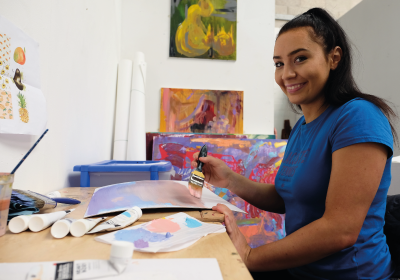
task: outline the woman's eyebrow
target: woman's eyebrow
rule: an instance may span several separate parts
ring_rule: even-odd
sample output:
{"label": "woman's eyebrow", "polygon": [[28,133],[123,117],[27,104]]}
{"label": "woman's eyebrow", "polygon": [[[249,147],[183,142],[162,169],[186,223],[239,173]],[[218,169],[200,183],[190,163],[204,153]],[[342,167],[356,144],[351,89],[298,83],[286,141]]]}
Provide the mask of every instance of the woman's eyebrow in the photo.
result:
{"label": "woman's eyebrow", "polygon": [[[309,50],[304,48],[300,48],[295,50],[291,52],[290,52],[288,56],[294,55],[295,54],[301,51],[305,51],[309,52]],[[281,59],[281,57],[279,56],[274,56],[273,59]]]}

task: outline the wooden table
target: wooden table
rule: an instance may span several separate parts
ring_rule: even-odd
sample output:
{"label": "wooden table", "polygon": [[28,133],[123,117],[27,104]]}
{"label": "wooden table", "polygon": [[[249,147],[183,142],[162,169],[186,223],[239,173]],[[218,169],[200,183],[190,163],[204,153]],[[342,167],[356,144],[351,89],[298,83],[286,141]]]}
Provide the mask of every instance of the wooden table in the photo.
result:
{"label": "wooden table", "polygon": [[[109,259],[110,249],[110,245],[95,241],[94,237],[105,234],[101,233],[88,235],[78,238],[73,237],[69,235],[62,239],[57,239],[53,238],[50,232],[50,227],[40,232],[36,233],[26,231],[18,234],[14,234],[7,230],[6,234],[0,238],[0,262],[31,262],[54,261],[68,261],[82,259]],[[135,251],[132,258],[137,259],[174,258],[217,258],[219,265],[224,279],[253,279],[237,252],[227,233],[220,233],[218,234],[211,234],[201,239],[191,246],[185,249],[179,251],[166,253],[144,253]],[[79,219],[83,217],[95,187],[88,188],[67,188],[60,190],[63,197],[75,198],[83,202],[78,205],[60,205],[55,209],[42,211],[39,213],[46,213],[76,208],[76,210],[70,213],[67,217]],[[184,211],[185,213],[205,222],[219,222],[223,220],[223,216],[213,211],[206,210],[198,211]],[[170,215],[182,211],[178,209],[173,209],[177,211],[170,210],[162,212],[161,210],[143,210],[143,217],[133,225]]]}

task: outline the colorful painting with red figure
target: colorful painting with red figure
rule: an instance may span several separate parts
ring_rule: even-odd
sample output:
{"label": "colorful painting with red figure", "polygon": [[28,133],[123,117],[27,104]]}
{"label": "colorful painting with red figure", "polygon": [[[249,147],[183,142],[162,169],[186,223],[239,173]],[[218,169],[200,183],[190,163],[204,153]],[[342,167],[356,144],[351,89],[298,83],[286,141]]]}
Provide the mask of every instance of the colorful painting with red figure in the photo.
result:
{"label": "colorful painting with red figure", "polygon": [[[153,160],[166,160],[172,163],[175,174],[171,175],[171,179],[187,181],[192,171],[190,162],[193,160],[193,154],[198,151],[205,144],[208,149],[208,155],[221,159],[235,172],[244,176],[256,182],[273,184],[283,158],[287,143],[287,140],[264,139],[238,139],[216,138],[202,138],[195,135],[190,136],[186,135],[162,135],[154,137],[153,142]],[[245,201],[227,189],[205,183],[205,186],[219,196],[248,213],[234,213],[238,226],[252,248],[279,240],[285,236],[284,215],[273,213],[259,209]]]}
{"label": "colorful painting with red figure", "polygon": [[174,88],[162,88],[161,91],[160,131],[161,132],[177,132],[181,133],[185,132],[200,133],[218,133],[239,134],[243,134],[243,91],[221,90],[178,89]]}

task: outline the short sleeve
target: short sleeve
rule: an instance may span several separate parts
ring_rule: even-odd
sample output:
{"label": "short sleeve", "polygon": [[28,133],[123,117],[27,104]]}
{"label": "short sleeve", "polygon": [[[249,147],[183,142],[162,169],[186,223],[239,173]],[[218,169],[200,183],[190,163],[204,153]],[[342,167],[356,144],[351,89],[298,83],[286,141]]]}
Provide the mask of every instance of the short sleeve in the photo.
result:
{"label": "short sleeve", "polygon": [[388,158],[393,155],[393,137],[388,119],[377,106],[370,102],[362,99],[357,98],[350,101],[342,106],[341,111],[337,120],[331,131],[330,140],[332,149],[332,153],[339,149],[343,148],[347,146],[359,143],[372,142],[384,144],[389,148]]}

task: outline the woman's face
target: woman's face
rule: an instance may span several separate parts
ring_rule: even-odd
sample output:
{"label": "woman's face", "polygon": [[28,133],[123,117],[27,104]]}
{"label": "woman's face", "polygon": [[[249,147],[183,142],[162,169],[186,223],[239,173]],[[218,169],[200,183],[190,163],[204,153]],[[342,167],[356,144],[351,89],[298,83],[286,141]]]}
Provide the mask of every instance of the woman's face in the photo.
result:
{"label": "woman's face", "polygon": [[309,27],[303,27],[288,31],[282,34],[277,38],[274,50],[274,55],[273,59],[276,67],[275,74],[275,78],[276,82],[287,96],[292,104],[303,105],[317,104],[321,105],[324,100],[322,90],[328,79],[330,71],[332,69],[332,62],[330,55],[326,56],[321,45],[311,39],[308,30]]}

